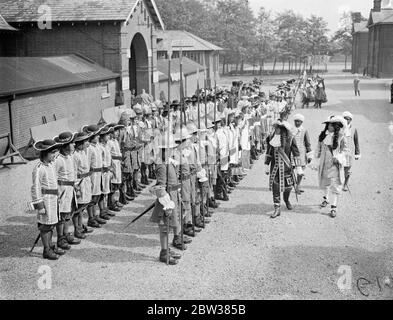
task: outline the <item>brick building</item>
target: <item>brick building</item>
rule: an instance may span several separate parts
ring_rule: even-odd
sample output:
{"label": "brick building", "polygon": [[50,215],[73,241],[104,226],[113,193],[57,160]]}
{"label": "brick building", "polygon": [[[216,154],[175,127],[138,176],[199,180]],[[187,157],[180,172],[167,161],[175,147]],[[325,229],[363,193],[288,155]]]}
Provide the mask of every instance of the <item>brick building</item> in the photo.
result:
{"label": "brick building", "polygon": [[[205,69],[203,66],[190,59],[186,57],[183,57],[182,62],[183,85],[185,97],[190,97],[195,94],[198,86],[198,80],[201,89],[204,85]],[[180,58],[176,58],[171,60],[171,100],[180,100]],[[168,82],[169,76],[168,59],[158,59],[159,81],[159,87],[160,97],[165,97],[166,102],[168,98]]]}
{"label": "brick building", "polygon": [[116,81],[116,90],[119,104],[130,104],[131,89],[136,89],[138,94],[143,89],[157,97],[158,89],[158,78],[156,46],[156,31],[165,29],[156,6],[154,0],[80,0],[76,1],[66,0],[0,0],[0,12],[9,25],[20,30],[19,34],[0,34],[0,53],[4,56],[45,56],[64,55],[78,53],[94,61],[104,67],[120,75]]}
{"label": "brick building", "polygon": [[362,21],[354,20],[353,28],[352,59],[352,73],[362,74],[366,71],[367,67],[368,47],[368,30],[367,26],[368,22],[366,21]]}
{"label": "brick building", "polygon": [[367,26],[369,30],[368,43],[368,61],[367,72],[372,77],[384,78],[393,77],[393,5],[391,0],[384,1],[378,0],[374,0],[374,8],[371,10]]}
{"label": "brick building", "polygon": [[18,148],[26,147],[30,139],[30,128],[43,124],[43,116],[48,122],[65,118],[71,118],[70,124],[73,130],[78,130],[81,126],[86,124],[97,123],[100,118],[100,111],[114,106],[118,74],[102,67],[88,59],[77,55],[67,56],[39,57],[0,57],[0,134],[11,132],[14,143]]}
{"label": "brick building", "polygon": [[172,46],[173,52],[172,58],[179,58],[180,53],[180,49],[182,49],[183,55],[191,60],[204,67],[206,74],[207,86],[214,85],[214,76],[218,81],[219,75],[219,54],[223,49],[186,31],[172,30],[168,30],[164,31],[157,31],[157,51],[158,59],[168,59],[168,55],[167,53],[170,46]]}

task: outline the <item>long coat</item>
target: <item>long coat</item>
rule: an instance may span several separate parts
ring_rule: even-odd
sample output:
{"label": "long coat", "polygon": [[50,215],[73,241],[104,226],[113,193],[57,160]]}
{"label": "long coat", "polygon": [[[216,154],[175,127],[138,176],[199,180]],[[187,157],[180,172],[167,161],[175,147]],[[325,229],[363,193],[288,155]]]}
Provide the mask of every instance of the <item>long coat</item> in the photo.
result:
{"label": "long coat", "polygon": [[76,151],[73,155],[74,164],[76,168],[77,177],[76,184],[80,190],[77,194],[77,200],[78,204],[87,204],[91,202],[92,193],[92,187],[90,173],[90,168],[87,151],[80,150],[82,151]]}
{"label": "long coat", "polygon": [[[275,133],[273,133],[267,137],[267,149],[265,159],[265,165],[270,165],[270,171],[269,188],[272,189],[274,180],[277,180],[276,176],[278,173],[278,180],[280,187],[280,192],[287,188],[292,187],[288,182],[287,178],[292,178],[292,165],[290,159],[294,159],[295,164],[297,167],[300,163],[299,159],[300,153],[296,141],[292,135],[289,135],[287,139],[284,142],[284,147],[274,147],[270,145],[270,141],[274,138]],[[285,162],[279,155],[280,149],[288,157],[289,163]]]}
{"label": "long coat", "polygon": [[[74,161],[72,155],[64,156],[60,154],[56,157],[55,162],[56,170],[59,183],[59,212],[62,213],[71,213],[73,209],[72,206],[74,200],[76,205],[77,202],[76,193],[75,194],[74,184],[77,178]],[[73,185],[61,185],[61,181],[67,182]]]}
{"label": "long coat", "polygon": [[[180,228],[179,203],[179,193],[180,185],[178,180],[176,168],[172,163],[168,164],[163,163],[161,164],[157,164],[155,173],[157,180],[156,185],[169,187],[171,189],[166,191],[169,195],[171,200],[175,203],[175,207],[169,217],[169,225],[174,228]],[[166,224],[165,212],[161,203],[156,198],[155,204],[150,221],[161,225]]]}
{"label": "long coat", "polygon": [[[319,186],[322,190],[329,186],[333,187],[335,193],[340,193],[345,177],[344,172],[345,154],[348,150],[347,145],[347,139],[343,134],[339,134],[338,146],[335,150],[331,150],[324,142],[318,142],[318,146],[315,153],[315,159],[319,159],[319,167],[318,172]],[[337,165],[332,162],[334,158],[338,160],[339,164]]]}
{"label": "long coat", "polygon": [[[54,162],[47,164],[42,163],[44,162],[39,162],[35,167],[32,174],[32,181],[31,194],[34,206],[37,209],[44,209],[46,210],[45,214],[37,214],[37,222],[46,225],[54,225],[58,223],[58,187],[56,169]],[[54,193],[52,194],[46,194],[45,191],[50,190]]]}

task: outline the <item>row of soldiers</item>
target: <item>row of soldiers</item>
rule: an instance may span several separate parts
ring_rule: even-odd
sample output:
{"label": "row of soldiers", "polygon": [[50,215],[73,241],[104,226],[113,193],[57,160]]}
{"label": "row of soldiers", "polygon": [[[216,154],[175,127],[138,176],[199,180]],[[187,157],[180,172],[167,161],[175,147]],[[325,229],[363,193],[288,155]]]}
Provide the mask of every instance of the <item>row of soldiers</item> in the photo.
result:
{"label": "row of soldiers", "polygon": [[[243,97],[240,102],[236,97],[230,106],[230,92],[212,89],[184,100],[184,104],[177,101],[165,105],[160,101],[137,104],[123,113],[118,123],[84,126],[79,133],[64,132],[53,140],[37,141],[34,146],[40,153],[40,161],[33,171],[32,204],[37,211],[38,225],[44,249],[43,256],[47,259],[57,259],[73,246],[79,244],[93,228],[100,228],[127,204],[138,196],[144,188],[156,180],[156,186],[150,190],[157,198],[151,220],[159,223],[162,248],[159,261],[175,264],[180,256],[169,250],[167,242],[169,229],[165,227],[169,221],[174,230],[173,247],[184,250],[193,237],[205,227],[214,209],[219,206],[216,200],[229,201],[229,195],[265,149],[265,141],[274,120],[280,116],[280,97],[275,101],[265,99],[263,92]],[[57,245],[51,244],[55,227],[57,232]],[[83,211],[88,213],[87,225],[83,223]],[[69,232],[73,223],[74,232]]]}

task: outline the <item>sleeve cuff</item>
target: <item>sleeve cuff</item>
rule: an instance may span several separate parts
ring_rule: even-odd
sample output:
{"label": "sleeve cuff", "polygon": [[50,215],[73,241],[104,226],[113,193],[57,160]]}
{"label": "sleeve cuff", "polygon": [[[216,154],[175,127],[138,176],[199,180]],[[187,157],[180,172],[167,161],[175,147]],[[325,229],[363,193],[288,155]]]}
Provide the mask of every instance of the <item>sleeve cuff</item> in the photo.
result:
{"label": "sleeve cuff", "polygon": [[44,201],[39,201],[41,202],[35,203],[33,205],[36,210],[40,210],[45,209],[45,206]]}

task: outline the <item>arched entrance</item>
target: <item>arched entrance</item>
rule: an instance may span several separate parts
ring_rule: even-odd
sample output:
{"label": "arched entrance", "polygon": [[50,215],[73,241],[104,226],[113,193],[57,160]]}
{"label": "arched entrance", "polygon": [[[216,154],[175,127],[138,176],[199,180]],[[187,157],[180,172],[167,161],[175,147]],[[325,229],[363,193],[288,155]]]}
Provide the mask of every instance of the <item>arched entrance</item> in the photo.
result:
{"label": "arched entrance", "polygon": [[134,37],[131,43],[131,57],[129,60],[129,72],[130,86],[130,90],[135,89],[137,95],[141,94],[143,88],[149,93],[149,74],[148,51],[147,46],[145,41],[143,37],[139,32]]}

